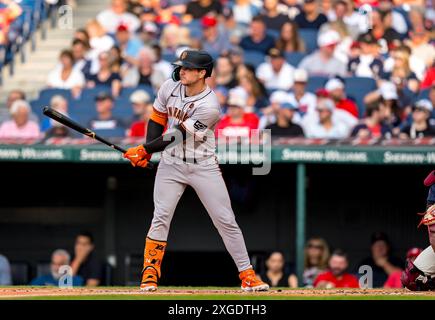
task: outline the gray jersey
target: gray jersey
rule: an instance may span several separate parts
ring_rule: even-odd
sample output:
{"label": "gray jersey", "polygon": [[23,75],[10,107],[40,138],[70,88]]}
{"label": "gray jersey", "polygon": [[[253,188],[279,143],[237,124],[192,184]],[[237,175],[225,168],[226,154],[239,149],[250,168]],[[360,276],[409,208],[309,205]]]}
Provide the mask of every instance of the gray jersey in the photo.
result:
{"label": "gray jersey", "polygon": [[166,114],[168,119],[167,126],[167,134],[173,132],[176,126],[181,126],[190,134],[188,139],[183,143],[167,147],[164,152],[164,156],[175,156],[181,158],[194,158],[198,160],[205,159],[215,156],[216,143],[214,134],[216,125],[220,119],[220,108],[218,100],[215,93],[207,86],[206,89],[197,95],[189,97],[185,97],[185,88],[180,81],[174,82],[171,78],[163,84],[159,90],[153,106],[157,112]]}

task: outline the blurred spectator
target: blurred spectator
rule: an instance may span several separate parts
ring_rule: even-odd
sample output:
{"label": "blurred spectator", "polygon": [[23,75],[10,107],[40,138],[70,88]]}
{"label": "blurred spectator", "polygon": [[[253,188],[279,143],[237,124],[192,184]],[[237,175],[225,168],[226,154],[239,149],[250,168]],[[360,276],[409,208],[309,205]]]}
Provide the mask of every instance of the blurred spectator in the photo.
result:
{"label": "blurred spectator", "polygon": [[294,72],[294,81],[293,90],[289,94],[289,102],[297,108],[299,114],[304,115],[307,113],[314,113],[315,111],[317,100],[315,94],[306,91],[306,87],[308,80],[308,74],[306,70],[302,69],[296,69]]}
{"label": "blurred spectator", "polygon": [[159,42],[159,31],[160,31],[158,27],[155,23],[150,21],[147,21],[143,23],[143,25],[142,29],[139,33],[139,36],[144,45],[147,46],[153,45]]}
{"label": "blurred spectator", "polygon": [[115,44],[114,39],[110,36],[106,34],[106,32],[102,26],[97,20],[94,19],[89,21],[86,25],[86,31],[88,32],[90,40],[89,41],[90,47],[91,49],[89,53],[89,58],[96,62],[93,66],[91,73],[97,73],[99,66],[98,61],[98,57],[100,53],[109,51]]}
{"label": "blurred spectator", "polygon": [[280,35],[276,43],[275,47],[285,53],[301,52],[305,52],[305,44],[302,38],[299,36],[298,27],[294,22],[287,22],[282,25]]}
{"label": "blurred spectator", "polygon": [[[12,106],[13,103],[18,100],[26,100],[26,96],[25,92],[19,89],[15,89],[10,91],[7,97],[6,104],[6,108],[0,108],[0,124],[5,121],[11,119],[11,115],[10,110]],[[39,118],[32,110],[29,116],[29,119],[37,123],[39,122]]]}
{"label": "blurred spectator", "polygon": [[216,80],[216,85],[220,86],[224,86],[228,89],[233,88],[237,85],[237,81],[235,77],[234,68],[229,57],[225,56],[220,56],[216,61],[216,66],[214,69],[214,76]]}
{"label": "blurred spectator", "polygon": [[86,45],[86,47],[90,48],[90,37],[88,31],[84,28],[79,28],[74,31],[73,38],[73,43],[74,41],[74,40],[78,40],[83,41]]}
{"label": "blurred spectator", "polygon": [[97,95],[96,100],[96,105],[97,117],[93,119],[89,122],[89,128],[92,130],[110,130],[117,129],[125,127],[124,123],[119,119],[113,116],[112,112],[113,106],[113,97],[109,94],[105,92],[102,92]]}
{"label": "blurred spectator", "polygon": [[[66,99],[61,95],[54,95],[50,100],[50,107],[61,114],[68,115],[68,100]],[[48,130],[56,124],[59,122],[47,117],[44,117],[41,122],[41,131],[45,131],[44,132]]]}
{"label": "blurred spectator", "polygon": [[[60,283],[61,277],[65,275],[65,270],[62,274],[59,269],[64,266],[69,266],[70,262],[70,256],[68,252],[62,249],[57,249],[52,253],[50,265],[50,274],[42,275],[36,278],[31,281],[30,285],[35,286],[58,286],[64,283]],[[82,277],[76,275],[72,277],[72,286],[83,286],[84,282]]]}
{"label": "blurred spectator", "polygon": [[160,44],[163,53],[168,53],[175,54],[177,49],[181,46],[190,46],[191,42],[189,31],[189,29],[174,24],[170,24],[165,26],[162,32],[160,39]]}
{"label": "blurred spectator", "polygon": [[298,14],[302,11],[302,8],[298,0],[282,0],[280,4],[278,6],[278,10],[283,14],[287,15],[292,22]]}
{"label": "blurred spectator", "polygon": [[216,0],[198,0],[196,1],[189,1],[187,5],[185,13],[183,17],[183,22],[188,23],[195,19],[200,19],[206,15],[211,13],[215,15],[222,15],[222,5],[220,1]]}
{"label": "blurred spectator", "polygon": [[160,70],[165,77],[166,78],[170,78],[172,74],[173,70],[173,67],[171,63],[162,59],[162,51],[161,47],[157,44],[155,44],[152,46],[155,56],[155,60],[154,65],[153,65],[156,70]]}
{"label": "blurred spectator", "polygon": [[73,55],[74,63],[74,64],[73,68],[82,73],[85,77],[90,74],[92,65],[92,61],[89,57],[89,48],[87,43],[79,39],[78,39],[73,40],[73,41],[71,50]]}
{"label": "blurred spectator", "polygon": [[[403,285],[401,279],[402,272],[403,271],[399,270],[390,274],[388,278],[383,287],[386,288],[403,288]],[[408,250],[406,258],[407,258],[407,261],[414,262],[415,260],[420,254],[423,250],[423,249],[415,247]]]}
{"label": "blurred spectator", "polygon": [[226,30],[218,30],[218,21],[216,17],[207,15],[201,19],[202,33],[202,40],[201,38],[202,49],[205,50],[211,54],[218,54],[227,53],[231,47],[231,44]]}
{"label": "blurred spectator", "polygon": [[359,56],[350,60],[348,64],[348,69],[351,75],[358,77],[366,77],[373,78],[377,80],[383,73],[383,62],[377,56],[378,46],[379,46],[377,41],[371,33],[367,33],[359,36],[358,38],[358,42],[360,50],[361,50]]}
{"label": "blurred spectator", "polygon": [[103,27],[107,33],[114,34],[121,23],[127,26],[129,32],[133,33],[138,30],[140,26],[140,22],[138,18],[133,14],[127,11],[128,7],[128,0],[111,0],[111,7],[103,11],[97,15],[97,20]]}
{"label": "blurred spectator", "polygon": [[400,267],[403,266],[403,262],[399,259],[391,255],[391,247],[390,242],[386,234],[381,232],[377,232],[372,235],[371,240],[371,256],[361,261],[358,267],[363,266],[369,266],[372,268],[373,280],[373,287],[376,288],[382,287],[386,281],[389,275],[396,271],[400,271]]}
{"label": "blurred spectator", "polygon": [[[410,58],[410,49],[404,46],[401,46],[391,51],[391,60],[385,62],[385,73],[384,78],[389,79],[397,84],[399,83],[403,84],[403,87],[414,92],[418,92],[419,88],[419,82],[415,72],[411,69]],[[422,61],[417,61],[417,65],[414,64],[415,70],[424,68]],[[418,66],[418,62],[420,62],[420,67]]]}
{"label": "blurred spectator", "polygon": [[290,21],[289,17],[279,12],[278,7],[279,1],[277,0],[265,0],[263,6],[263,13],[261,17],[265,24],[268,30],[272,30],[279,31],[281,30],[282,25]]}
{"label": "blurred spectator", "polygon": [[24,100],[17,100],[11,105],[10,111],[12,119],[4,122],[0,125],[0,138],[36,139],[40,137],[39,125],[35,122],[29,119],[31,111],[30,105]]}
{"label": "blurred spectator", "polygon": [[70,89],[73,96],[78,97],[82,89],[85,85],[85,78],[82,72],[74,68],[74,58],[72,52],[69,50],[63,50],[60,54],[59,58],[60,64],[56,66],[54,70],[49,73],[47,83],[48,87],[62,89]]}
{"label": "blurred spectator", "polygon": [[304,252],[304,269],[302,283],[302,287],[312,287],[315,279],[317,275],[321,273],[327,269],[330,256],[329,246],[326,241],[322,238],[314,237],[309,239],[305,247]]}
{"label": "blurred spectator", "polygon": [[410,62],[412,66],[412,60],[418,60],[422,62],[426,68],[431,67],[434,62],[435,58],[435,50],[434,45],[430,42],[430,38],[427,30],[422,26],[417,26],[415,29],[409,32],[410,39],[407,42],[405,39],[405,44],[409,47],[412,53],[410,57]]}
{"label": "blurred spectator", "polygon": [[275,42],[274,38],[266,33],[266,26],[263,20],[259,17],[255,17],[250,24],[249,35],[243,37],[240,43],[240,47],[246,50],[253,51],[257,51],[266,55],[270,49],[274,47]]}
{"label": "blurred spectator", "polygon": [[232,64],[235,68],[237,68],[244,63],[244,59],[243,50],[242,48],[237,46],[233,46],[230,50],[228,56],[229,57]]}
{"label": "blurred spectator", "polygon": [[0,4],[0,45],[5,45],[9,43],[9,34],[10,26],[14,21],[18,17],[22,14],[23,11],[19,4],[12,0],[2,0]]}
{"label": "blurred spectator", "polygon": [[378,104],[373,104],[366,107],[366,115],[360,124],[356,125],[352,131],[351,136],[365,139],[366,138],[376,138],[387,137],[391,136],[390,128],[383,123],[382,114],[380,108]]}
{"label": "blurred spectator", "polygon": [[318,43],[319,49],[313,53],[307,56],[300,62],[299,67],[308,71],[309,74],[315,76],[342,76],[342,77],[346,76],[346,65],[342,62],[334,57],[334,52],[335,48],[340,41],[340,35],[335,31],[329,30],[318,35]]}
{"label": "blurred spectator", "polygon": [[387,52],[389,47],[393,45],[400,45],[400,34],[392,28],[392,10],[374,10],[371,14],[371,29],[368,31],[378,40],[382,39],[380,42],[382,46],[383,51]]}
{"label": "blurred spectator", "polygon": [[268,61],[263,63],[258,66],[256,73],[257,78],[262,82],[267,89],[274,89],[289,90],[293,85],[293,79],[294,67],[287,63],[284,57],[283,52],[276,48],[271,48],[268,53]]}
{"label": "blurred spectator", "polygon": [[123,72],[127,67],[128,69],[128,66],[123,59],[121,50],[118,46],[114,46],[108,51],[109,57],[109,62],[110,68],[113,73],[117,73],[121,75],[121,79],[122,77]]}
{"label": "blurred spectator", "polygon": [[8,286],[12,285],[12,279],[11,268],[8,259],[4,256],[0,254],[0,286]]}
{"label": "blurred spectator", "polygon": [[344,82],[338,78],[330,78],[325,85],[325,90],[328,92],[329,96],[334,102],[337,109],[344,110],[357,119],[358,119],[358,113],[359,113],[357,105],[352,101],[346,97],[345,86]]}
{"label": "blurred spectator", "polygon": [[435,137],[435,126],[433,126],[429,123],[433,110],[433,106],[431,102],[427,99],[423,99],[416,102],[413,109],[412,116],[412,120],[411,124],[404,126],[401,130],[399,137],[405,139],[415,139],[425,137]]}
{"label": "blurred spectator", "polygon": [[71,266],[74,276],[78,276],[82,277],[86,286],[97,286],[101,283],[102,273],[102,267],[99,262],[95,250],[95,246],[93,237],[91,233],[87,232],[82,232],[77,235],[75,242],[74,251],[74,257]]}
{"label": "blurred spectator", "polygon": [[349,264],[348,258],[346,254],[341,250],[335,250],[332,254],[329,260],[329,270],[325,272],[318,275],[314,281],[314,287],[319,288],[359,288],[359,282],[357,278],[353,275],[347,272]]}
{"label": "blurred spectator", "polygon": [[244,89],[237,87],[229,91],[229,95],[227,113],[220,121],[216,127],[216,132],[218,136],[234,138],[248,138],[251,134],[251,130],[258,129],[259,121],[258,117],[253,113],[246,113],[244,109],[247,101],[247,94]]}
{"label": "blurred spectator", "polygon": [[322,25],[328,21],[326,16],[322,13],[320,13],[317,0],[304,0],[303,3],[302,12],[295,17],[295,21],[299,28],[304,29],[314,29],[318,30]]}
{"label": "blurred spectator", "polygon": [[99,54],[98,59],[100,67],[98,73],[89,75],[87,82],[87,87],[92,88],[105,86],[111,88],[111,92],[114,97],[118,97],[120,93],[121,89],[121,78],[119,74],[112,71],[110,62],[110,58],[108,52],[104,52]]}
{"label": "blurred spectator", "polygon": [[151,48],[144,47],[141,51],[139,55],[139,63],[138,67],[132,67],[128,69],[122,81],[122,85],[125,87],[135,87],[139,85],[146,85],[151,86],[155,89],[158,89],[163,82],[167,79],[164,73],[159,68],[154,66],[154,62],[156,61],[156,57],[154,52]]}
{"label": "blurred spectator", "polygon": [[231,7],[232,14],[234,17],[235,21],[239,24],[248,25],[252,20],[255,17],[259,14],[260,10],[257,6],[253,4],[253,1],[249,0],[235,0]]}
{"label": "blurred spectator", "polygon": [[266,261],[266,272],[260,274],[260,278],[265,282],[271,287],[286,287],[297,288],[298,284],[297,278],[295,274],[287,271],[285,266],[285,262],[284,255],[280,252],[276,251],[271,253]]}
{"label": "blurred spectator", "polygon": [[143,48],[143,44],[141,40],[131,35],[128,28],[125,24],[120,24],[117,29],[115,34],[116,44],[121,50],[123,59],[128,63],[133,65],[137,64],[137,60],[139,55],[140,50]]}
{"label": "blurred spectator", "polygon": [[247,95],[247,102],[245,108],[245,112],[257,112],[269,104],[266,91],[263,85],[258,80],[253,73],[248,73],[240,78],[238,81],[240,86],[246,91]]}
{"label": "blurred spectator", "polygon": [[132,105],[133,113],[133,124],[132,124],[129,136],[136,137],[146,137],[146,129],[149,117],[152,111],[152,102],[149,95],[146,91],[142,90],[136,90],[130,97],[130,101]]}
{"label": "blurred spectator", "polygon": [[[270,96],[269,101],[270,99],[270,104],[264,108],[259,111],[263,114],[260,119],[259,128],[263,129],[270,125],[275,124],[277,121],[278,114],[283,107],[289,107],[289,96],[287,92],[282,90],[278,90],[273,92]],[[299,114],[293,110],[292,114],[292,118],[290,120],[294,123],[298,124],[301,122],[301,118]]]}
{"label": "blurred spectator", "polygon": [[280,109],[277,112],[276,119],[275,123],[267,126],[266,129],[270,129],[272,137],[303,137],[304,133],[301,127],[297,124],[295,124],[292,120],[297,109],[296,107],[289,103],[284,103],[280,105]]}
{"label": "blurred spectator", "polygon": [[334,103],[331,99],[325,98],[318,101],[316,109],[318,115],[312,116],[306,116],[301,123],[305,133],[306,137],[311,138],[334,139],[342,139],[348,137],[348,130],[344,124],[332,115],[336,112],[336,109]]}
{"label": "blurred spectator", "polygon": [[421,90],[426,89],[432,87],[432,89],[435,85],[435,60],[433,64],[428,70],[427,70],[424,76],[421,84],[420,87]]}

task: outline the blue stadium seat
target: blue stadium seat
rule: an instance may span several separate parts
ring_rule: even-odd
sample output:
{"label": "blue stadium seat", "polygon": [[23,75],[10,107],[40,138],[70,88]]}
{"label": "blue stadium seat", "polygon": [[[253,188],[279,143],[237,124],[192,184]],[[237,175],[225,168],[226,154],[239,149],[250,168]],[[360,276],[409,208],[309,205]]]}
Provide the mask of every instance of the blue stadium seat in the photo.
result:
{"label": "blue stadium seat", "polygon": [[96,130],[95,129],[95,133],[105,138],[120,138],[125,137],[126,134],[125,133],[126,130],[123,128],[117,128],[115,129]]}
{"label": "blue stadium seat", "polygon": [[194,19],[189,23],[185,25],[188,28],[190,32],[190,36],[191,38],[195,38],[197,39],[202,37],[202,31],[201,20],[199,19]]}
{"label": "blue stadium seat", "polygon": [[265,56],[263,53],[256,51],[251,50],[247,50],[245,51],[244,52],[244,60],[246,64],[249,64],[255,67],[259,67],[257,66],[264,62],[265,62]]}
{"label": "blue stadium seat", "polygon": [[425,99],[429,99],[429,89],[424,89],[423,91],[422,89],[418,95],[417,100]]}
{"label": "blue stadium seat", "polygon": [[317,41],[318,32],[317,30],[307,29],[299,29],[299,34],[300,36],[303,40],[305,44],[307,54],[308,53],[310,53],[314,51],[318,48]]}
{"label": "blue stadium seat", "polygon": [[364,101],[364,97],[370,92],[376,90],[377,86],[375,80],[371,78],[355,77],[344,78],[345,84],[345,90],[348,97],[354,100],[358,107],[360,116],[364,115],[365,109]]}
{"label": "blue stadium seat", "polygon": [[267,29],[266,34],[272,36],[276,41],[280,36],[280,31],[271,29]]}
{"label": "blue stadium seat", "polygon": [[111,87],[109,86],[97,86],[94,88],[89,88],[83,89],[81,95],[80,100],[90,100],[94,101],[97,95],[102,92],[111,93]]}
{"label": "blue stadium seat", "polygon": [[60,95],[64,97],[65,99],[70,100],[72,99],[71,92],[70,90],[61,89],[49,88],[45,88],[47,89],[42,89],[39,93],[39,100],[48,100],[48,101],[55,95]]}
{"label": "blue stadium seat", "polygon": [[177,58],[175,54],[171,53],[162,53],[162,60],[164,60],[171,63],[177,59],[175,58]]}
{"label": "blue stadium seat", "polygon": [[294,52],[290,53],[285,53],[285,58],[287,62],[296,68],[297,68],[302,59],[306,56],[306,54],[298,52]]}
{"label": "blue stadium seat", "polygon": [[319,89],[324,87],[325,84],[328,79],[327,77],[315,76],[311,76],[310,78],[309,76],[308,82],[306,87],[306,91],[314,93]]}

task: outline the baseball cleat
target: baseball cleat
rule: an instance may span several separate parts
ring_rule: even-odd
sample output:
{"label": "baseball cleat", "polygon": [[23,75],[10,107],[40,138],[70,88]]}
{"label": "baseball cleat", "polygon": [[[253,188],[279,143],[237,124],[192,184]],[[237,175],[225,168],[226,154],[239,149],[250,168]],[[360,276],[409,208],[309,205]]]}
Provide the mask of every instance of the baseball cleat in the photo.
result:
{"label": "baseball cleat", "polygon": [[269,285],[258,279],[253,269],[247,269],[249,270],[242,271],[239,275],[240,280],[242,281],[241,288],[244,291],[249,292],[264,291],[268,291],[269,289]]}
{"label": "baseball cleat", "polygon": [[147,267],[149,268],[145,268],[142,272],[142,278],[140,286],[140,290],[146,292],[150,292],[155,291],[157,290],[157,286],[158,280],[157,271],[152,267]]}

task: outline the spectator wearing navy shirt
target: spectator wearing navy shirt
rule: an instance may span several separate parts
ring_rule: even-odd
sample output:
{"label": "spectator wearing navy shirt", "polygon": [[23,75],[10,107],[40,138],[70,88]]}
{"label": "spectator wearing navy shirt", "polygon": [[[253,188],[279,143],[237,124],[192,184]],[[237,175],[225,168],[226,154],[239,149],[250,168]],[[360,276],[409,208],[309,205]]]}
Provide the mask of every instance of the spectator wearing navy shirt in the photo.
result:
{"label": "spectator wearing navy shirt", "polygon": [[261,16],[267,28],[267,29],[271,30],[280,31],[282,25],[290,21],[289,17],[285,15],[280,13],[278,10],[278,0],[265,0],[264,3],[264,11],[262,15]]}
{"label": "spectator wearing navy shirt", "polygon": [[383,72],[383,62],[378,58],[377,58],[375,53],[378,51],[378,43],[374,36],[370,33],[366,33],[358,37],[358,41],[360,49],[360,55],[355,58],[351,59],[348,64],[348,70],[353,76],[362,77],[368,77],[378,79],[382,76]]}
{"label": "spectator wearing navy shirt", "polygon": [[408,138],[413,139],[425,137],[435,137],[435,127],[430,125],[429,120],[431,116],[433,110],[433,106],[431,102],[427,99],[423,99],[416,102],[413,109],[412,114],[412,123],[403,127],[399,136],[400,137],[406,139]]}
{"label": "spectator wearing navy shirt", "polygon": [[302,7],[302,12],[295,17],[295,21],[299,28],[304,29],[310,29],[319,30],[322,25],[328,21],[327,17],[323,14],[319,12],[317,0],[304,0],[303,9]]}
{"label": "spectator wearing navy shirt", "polygon": [[239,46],[245,50],[257,51],[261,53],[266,54],[270,49],[274,47],[275,43],[275,39],[271,36],[266,34],[266,26],[263,20],[259,17],[254,17],[250,25],[249,35],[242,38]]}

